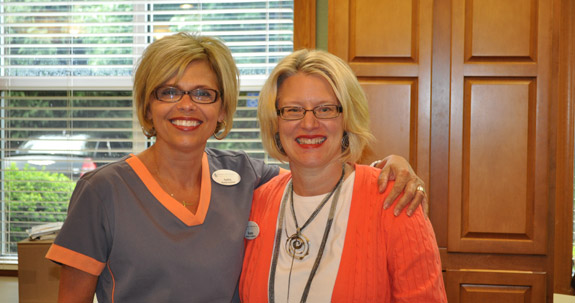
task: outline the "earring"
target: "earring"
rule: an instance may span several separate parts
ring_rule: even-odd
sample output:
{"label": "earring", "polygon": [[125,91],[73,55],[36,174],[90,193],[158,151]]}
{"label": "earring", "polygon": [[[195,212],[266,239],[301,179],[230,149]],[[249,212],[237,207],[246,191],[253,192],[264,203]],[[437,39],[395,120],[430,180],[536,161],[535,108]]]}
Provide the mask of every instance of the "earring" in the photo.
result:
{"label": "earring", "polygon": [[276,146],[280,152],[281,154],[286,155],[285,151],[281,143],[281,141],[279,137],[279,133],[276,132],[274,136],[274,139]]}
{"label": "earring", "polygon": [[217,140],[221,140],[225,138],[225,136],[219,134],[219,131],[226,128],[227,124],[225,120],[222,121],[217,123],[217,125],[213,135]]}
{"label": "earring", "polygon": [[143,131],[145,136],[149,139],[155,136],[156,136],[156,131],[154,127],[153,126],[148,130],[146,130],[143,126],[142,129]]}
{"label": "earring", "polygon": [[347,133],[348,132],[344,132],[342,139],[341,146],[342,144],[342,152],[349,148],[349,137]]}

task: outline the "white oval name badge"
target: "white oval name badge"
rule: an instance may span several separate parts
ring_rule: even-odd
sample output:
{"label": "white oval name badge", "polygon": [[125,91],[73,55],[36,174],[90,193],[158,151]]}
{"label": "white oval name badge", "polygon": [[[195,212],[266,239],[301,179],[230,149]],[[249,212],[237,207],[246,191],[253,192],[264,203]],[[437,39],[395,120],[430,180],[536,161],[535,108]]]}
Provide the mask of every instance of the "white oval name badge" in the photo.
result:
{"label": "white oval name badge", "polygon": [[252,240],[256,238],[259,234],[260,230],[258,225],[257,223],[253,221],[249,221],[247,226],[245,234],[245,238],[248,240]]}
{"label": "white oval name badge", "polygon": [[235,185],[239,183],[241,179],[240,175],[236,172],[231,170],[223,169],[215,171],[212,175],[212,179],[219,184],[229,186]]}

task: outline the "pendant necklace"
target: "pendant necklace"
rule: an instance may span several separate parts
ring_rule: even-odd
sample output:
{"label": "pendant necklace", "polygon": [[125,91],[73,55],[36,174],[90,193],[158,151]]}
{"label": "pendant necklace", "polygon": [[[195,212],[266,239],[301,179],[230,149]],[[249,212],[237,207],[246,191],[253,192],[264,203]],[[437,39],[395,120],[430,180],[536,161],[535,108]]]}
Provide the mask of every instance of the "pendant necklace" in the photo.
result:
{"label": "pendant necklace", "polygon": [[188,208],[188,206],[192,206],[196,203],[191,202],[189,203],[185,201],[184,200],[180,201],[174,197],[174,193],[170,193],[166,190],[167,188],[161,180],[161,176],[160,178],[157,162],[155,166],[155,170],[156,176],[157,181],[162,188],[167,193],[175,200],[180,203],[185,207]]}
{"label": "pendant necklace", "polygon": [[169,195],[175,200],[181,203],[183,206],[187,208],[189,206],[191,206],[195,203],[188,203],[185,201],[184,200],[180,201],[174,197],[174,194],[170,193]]}
{"label": "pendant necklace", "polygon": [[300,228],[295,214],[293,199],[293,185],[291,179],[288,184],[287,192],[283,199],[278,222],[282,222],[276,233],[275,243],[268,291],[269,295],[269,302],[274,302],[275,298],[275,276],[279,254],[279,243],[285,221],[285,210],[288,194],[290,198],[291,212],[295,223],[296,229],[295,233],[288,237],[287,231],[285,231],[287,239],[285,245],[286,252],[292,259],[288,281],[288,303],[289,301],[291,275],[294,259],[303,260],[309,253],[309,240],[302,232],[318,214],[326,203],[334,196],[332,201],[328,218],[318,253],[311,271],[301,298],[302,303],[306,301],[310,290],[311,284],[319,266],[331,227],[339,197],[345,173],[345,162],[342,167],[342,173],[339,180],[333,189],[322,201],[315,210]]}
{"label": "pendant necklace", "polygon": [[287,228],[285,231],[287,239],[285,245],[285,249],[289,256],[293,257],[299,260],[303,260],[309,253],[309,240],[302,232],[315,218],[329,200],[341,183],[343,179],[343,171],[342,176],[332,191],[325,197],[314,211],[300,228],[299,226],[295,212],[294,206],[293,195],[293,187],[290,183],[290,195],[290,203],[292,216],[295,223],[296,230],[295,233],[288,237]]}

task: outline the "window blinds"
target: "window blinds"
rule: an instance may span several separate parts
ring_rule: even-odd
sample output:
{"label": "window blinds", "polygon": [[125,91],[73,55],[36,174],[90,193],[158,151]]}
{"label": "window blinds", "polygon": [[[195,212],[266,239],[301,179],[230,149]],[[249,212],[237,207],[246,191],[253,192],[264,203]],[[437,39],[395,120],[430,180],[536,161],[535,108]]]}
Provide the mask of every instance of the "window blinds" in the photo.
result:
{"label": "window blinds", "polygon": [[181,31],[194,32],[221,38],[230,48],[240,70],[242,91],[232,131],[224,141],[210,140],[208,146],[224,149],[243,149],[252,156],[268,160],[261,146],[256,118],[257,94],[259,88],[275,64],[293,49],[293,0],[244,0],[140,1],[0,0],[0,106],[1,206],[1,241],[0,262],[15,262],[16,243],[27,236],[26,229],[41,223],[64,220],[70,193],[78,177],[85,172],[115,160],[129,153],[137,153],[150,144],[141,132],[131,99],[132,72],[139,57],[149,43],[166,35]]}
{"label": "window blinds", "polygon": [[[36,85],[50,87],[97,87],[104,88],[123,86],[129,88],[133,66],[146,46],[154,40],[178,31],[197,32],[223,39],[232,51],[242,74],[245,84],[260,83],[279,60],[292,50],[293,14],[293,1],[280,0],[176,1],[111,1],[107,0],[91,1],[30,1],[0,1],[2,24],[2,51],[1,55],[3,87],[27,87],[31,77],[35,79]],[[120,83],[107,77],[117,77]],[[96,82],[94,77],[104,78]]]}

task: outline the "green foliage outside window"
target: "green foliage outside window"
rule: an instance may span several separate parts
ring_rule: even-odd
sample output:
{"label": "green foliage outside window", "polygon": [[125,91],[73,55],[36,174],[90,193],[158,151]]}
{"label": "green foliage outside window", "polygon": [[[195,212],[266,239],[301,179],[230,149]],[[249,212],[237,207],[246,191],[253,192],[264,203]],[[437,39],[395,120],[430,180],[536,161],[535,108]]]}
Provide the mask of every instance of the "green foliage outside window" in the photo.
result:
{"label": "green foliage outside window", "polygon": [[65,218],[70,196],[76,183],[63,174],[37,170],[26,167],[20,171],[14,164],[12,167],[4,173],[5,178],[4,185],[7,190],[5,194],[5,199],[8,203],[8,222],[7,227],[10,231],[9,250],[15,252],[17,243],[29,236],[25,231],[40,222],[63,222]]}

